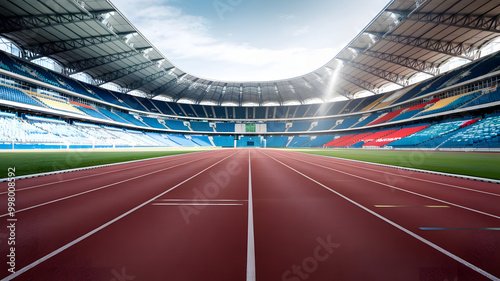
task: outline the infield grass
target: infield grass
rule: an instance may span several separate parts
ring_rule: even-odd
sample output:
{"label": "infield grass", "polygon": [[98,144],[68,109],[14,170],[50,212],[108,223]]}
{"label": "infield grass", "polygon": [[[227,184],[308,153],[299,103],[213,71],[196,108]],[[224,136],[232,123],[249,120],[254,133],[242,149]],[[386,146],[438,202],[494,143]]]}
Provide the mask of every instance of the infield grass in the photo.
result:
{"label": "infield grass", "polygon": [[363,161],[405,167],[471,176],[495,179],[500,179],[500,153],[476,152],[454,152],[432,151],[413,151],[391,150],[344,149],[294,149],[292,150],[312,154],[343,158]]}
{"label": "infield grass", "polygon": [[16,167],[16,176],[27,175],[69,169],[93,166],[114,163],[143,159],[189,153],[200,150],[190,150],[187,148],[184,150],[148,151],[102,151],[84,150],[62,151],[35,151],[3,152],[0,153],[0,178],[7,178],[7,169],[10,167]]}

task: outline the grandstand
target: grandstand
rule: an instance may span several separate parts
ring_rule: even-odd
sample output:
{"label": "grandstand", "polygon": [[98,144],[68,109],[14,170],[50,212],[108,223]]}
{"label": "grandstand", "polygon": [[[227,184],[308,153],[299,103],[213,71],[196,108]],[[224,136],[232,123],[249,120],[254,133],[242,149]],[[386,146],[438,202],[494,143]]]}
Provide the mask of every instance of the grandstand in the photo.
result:
{"label": "grandstand", "polygon": [[[500,126],[500,3],[496,1],[424,0],[391,0],[364,28],[329,61],[317,69],[295,77],[278,80],[233,82],[199,77],[176,65],[109,0],[15,0],[0,0],[0,152],[8,179],[0,179],[0,195],[16,209],[2,215],[16,225],[17,232],[0,232],[0,243],[15,236],[17,252],[9,261],[15,260],[16,273],[10,274],[4,261],[1,280],[136,280],[249,280],[500,280],[498,225]],[[193,5],[202,10],[208,5],[220,16],[220,6],[239,19],[238,1],[202,1]],[[14,178],[13,167],[18,174],[28,166],[39,166],[41,170]],[[154,0],[140,14],[146,17],[157,6]],[[181,16],[182,11],[172,9],[166,17]],[[281,15],[280,21],[295,19],[296,15]]]}

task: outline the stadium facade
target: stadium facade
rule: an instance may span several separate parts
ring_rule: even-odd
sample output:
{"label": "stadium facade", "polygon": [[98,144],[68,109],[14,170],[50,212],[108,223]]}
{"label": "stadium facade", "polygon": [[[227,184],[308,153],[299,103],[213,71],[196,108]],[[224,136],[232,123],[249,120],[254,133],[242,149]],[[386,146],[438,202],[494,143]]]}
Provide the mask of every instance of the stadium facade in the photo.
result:
{"label": "stadium facade", "polygon": [[[1,31],[3,50],[0,54],[0,138],[1,148],[39,148],[153,146],[348,147],[424,149],[500,149],[500,124],[498,83],[500,76],[500,54],[496,48],[500,31],[500,5],[491,1],[391,1],[336,57],[319,69],[303,76],[279,81],[233,82],[207,80],[185,72],[165,58],[109,1],[57,1],[11,0],[0,3]],[[58,72],[37,64],[44,57],[58,63]],[[83,72],[91,78],[86,83],[71,77]],[[115,84],[115,90],[99,86]],[[444,72],[452,64],[461,65]]]}

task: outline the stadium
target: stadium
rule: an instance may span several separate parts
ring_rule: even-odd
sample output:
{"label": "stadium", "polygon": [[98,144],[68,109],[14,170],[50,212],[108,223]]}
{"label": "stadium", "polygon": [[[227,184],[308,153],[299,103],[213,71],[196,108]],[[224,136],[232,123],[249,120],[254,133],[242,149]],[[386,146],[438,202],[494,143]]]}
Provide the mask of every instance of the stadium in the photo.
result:
{"label": "stadium", "polygon": [[500,280],[500,88],[500,2],[487,0],[391,0],[336,56],[314,71],[288,79],[238,82],[210,79],[191,74],[169,60],[110,0],[1,0],[0,5],[0,191],[3,225],[0,235],[2,253],[1,280],[220,280],[234,281],[315,280]]}

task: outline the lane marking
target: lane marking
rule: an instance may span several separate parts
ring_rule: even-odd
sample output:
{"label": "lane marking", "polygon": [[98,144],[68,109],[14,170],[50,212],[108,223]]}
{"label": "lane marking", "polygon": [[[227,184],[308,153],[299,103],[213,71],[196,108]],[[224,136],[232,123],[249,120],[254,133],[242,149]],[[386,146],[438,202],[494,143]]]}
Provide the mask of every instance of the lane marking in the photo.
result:
{"label": "lane marking", "polygon": [[374,205],[375,207],[380,208],[404,208],[419,207],[436,208],[450,208],[449,206],[443,205]]}
{"label": "lane marking", "polygon": [[[163,164],[169,164],[164,162],[160,162],[158,163],[149,163],[144,165],[125,168],[106,172],[73,178],[54,182],[50,182],[42,184],[16,189],[16,192],[28,190],[49,185],[52,185],[66,182],[76,180],[103,175],[111,173],[124,171],[127,170],[141,168],[154,165]],[[186,154],[180,154],[176,155],[164,156],[156,158],[136,160],[135,161],[157,160],[161,158],[170,157],[176,157],[172,160],[177,160],[178,157],[174,156],[184,156],[193,155],[190,153]],[[115,163],[118,164],[130,164],[130,162],[123,162],[121,163]],[[102,166],[104,167],[95,166],[95,168],[99,168],[110,167],[108,166]],[[206,156],[208,157],[198,158],[198,160],[203,159],[210,157],[211,156]],[[0,192],[0,195],[9,193],[7,192]],[[73,171],[76,172],[78,171]]]}
{"label": "lane marking", "polygon": [[500,281],[500,279],[493,275],[480,268],[461,258],[455,255],[441,247],[418,235],[394,222],[375,212],[355,201],[334,190],[312,178],[289,166],[269,155],[263,152],[267,156],[286,167],[328,190],[340,197],[355,205],[360,208],[384,221],[406,233],[420,241],[435,249],[449,257],[473,270],[488,278],[492,280]]}
{"label": "lane marking", "polygon": [[[357,166],[344,163],[342,165],[369,170],[377,172],[381,172],[387,174],[403,177],[411,179],[416,180],[442,185],[474,192],[490,195],[500,197],[500,194],[469,188],[455,185],[446,183],[437,182],[435,181],[422,179],[409,176],[392,173],[387,171],[383,171],[366,167]],[[316,156],[320,156],[319,160],[320,159],[327,161],[329,157],[335,160],[340,160],[353,161],[362,163],[370,165],[386,167],[391,168],[400,168],[398,167],[383,165],[377,163],[367,162],[356,160],[347,159],[320,155],[312,154],[304,154],[307,155]],[[295,159],[297,159],[289,156],[288,157]],[[422,172],[417,170],[416,172]]]}
{"label": "lane marking", "polygon": [[251,163],[251,151],[252,150],[248,149],[248,161],[249,165],[248,176],[249,177],[248,184],[248,223],[247,258],[247,262],[246,281],[255,281],[256,279],[255,251],[254,236],[253,206],[252,186]]}
{"label": "lane marking", "polygon": [[[177,167],[181,166],[197,161],[199,161],[199,159],[195,159],[190,161],[172,166],[145,174],[124,180],[96,188],[82,192],[71,195],[39,204],[22,209],[16,210],[15,213],[17,213],[32,209],[43,206],[51,204],[68,199],[89,193],[103,189],[112,186],[116,185],[133,180],[143,177],[147,176]],[[0,218],[3,217],[10,215],[10,213],[8,213],[0,215]]]}
{"label": "lane marking", "polygon": [[118,221],[141,208],[148,205],[152,202],[185,183],[194,178],[228,158],[237,153],[236,152],[220,160],[199,172],[178,184],[165,191],[149,200],[135,207],[121,215],[110,221],[93,230],[82,236],[70,242],[65,245],[22,268],[14,273],[9,275],[2,279],[0,281],[8,281],[13,279],[32,268],[51,258],[78,243],[94,234],[112,224]]}
{"label": "lane marking", "polygon": [[[87,170],[99,168],[103,167],[107,167],[125,164],[131,163],[135,163],[145,161],[158,159],[168,157],[180,156],[189,154],[198,153],[198,151],[194,151],[196,152],[189,152],[181,154],[162,156],[150,158],[141,159],[122,162],[106,164],[76,168],[48,172],[26,175],[21,176],[17,176],[13,179],[18,180],[25,179],[44,176],[72,172]],[[9,178],[1,178],[0,183],[3,182],[8,181]],[[206,152],[207,151],[203,151],[199,153]]]}
{"label": "lane marking", "polygon": [[485,212],[464,206],[447,201],[439,199],[429,196],[401,188],[391,185],[380,182],[363,177],[346,172],[332,168],[321,165],[311,162],[291,157],[285,156],[286,157],[293,159],[313,165],[334,171],[367,181],[392,188],[398,190],[415,195],[442,203],[464,209],[470,211],[498,219],[500,219],[500,216],[495,215]]}
{"label": "lane marking", "polygon": [[178,201],[197,202],[245,202],[249,200],[241,200],[223,199],[208,199],[204,200],[188,199],[159,199],[156,201]]}
{"label": "lane marking", "polygon": [[440,227],[419,227],[419,229],[424,230],[489,230],[500,231],[500,228],[493,228],[489,227],[485,228],[458,228]]}
{"label": "lane marking", "polygon": [[160,206],[180,206],[184,205],[201,206],[241,206],[244,204],[232,203],[154,203],[151,205]]}

